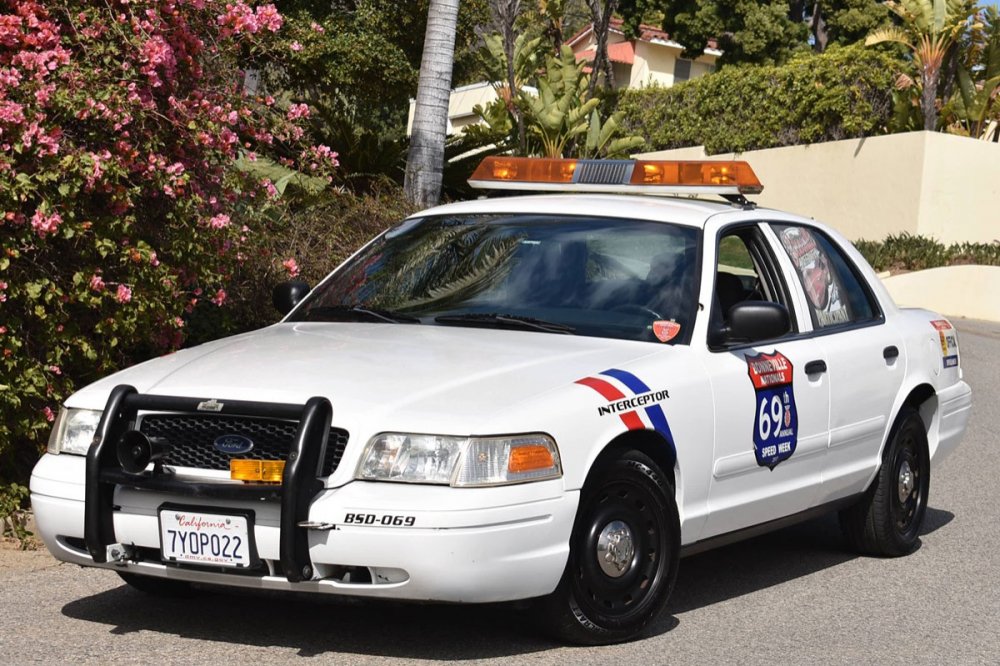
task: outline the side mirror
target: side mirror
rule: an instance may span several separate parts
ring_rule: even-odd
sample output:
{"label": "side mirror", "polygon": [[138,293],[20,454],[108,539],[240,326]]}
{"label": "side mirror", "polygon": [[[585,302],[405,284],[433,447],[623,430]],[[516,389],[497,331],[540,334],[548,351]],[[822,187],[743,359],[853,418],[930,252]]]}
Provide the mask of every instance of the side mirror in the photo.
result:
{"label": "side mirror", "polygon": [[723,344],[735,342],[753,342],[780,337],[792,330],[788,311],[783,305],[765,301],[744,301],[733,306],[727,313],[728,326],[716,332],[713,338],[713,344]]}
{"label": "side mirror", "polygon": [[291,280],[279,284],[274,288],[272,296],[273,305],[283,316],[289,313],[310,292],[311,288],[306,282],[297,280]]}

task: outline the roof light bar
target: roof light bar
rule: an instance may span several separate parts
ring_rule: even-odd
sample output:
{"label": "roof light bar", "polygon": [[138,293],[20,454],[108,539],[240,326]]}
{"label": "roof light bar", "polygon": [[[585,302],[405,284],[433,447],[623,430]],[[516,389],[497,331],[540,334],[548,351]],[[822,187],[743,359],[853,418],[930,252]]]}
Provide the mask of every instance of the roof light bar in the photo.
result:
{"label": "roof light bar", "polygon": [[655,194],[659,195],[698,194],[738,195],[760,193],[763,187],[750,166],[744,161],[596,160],[588,160],[491,156],[484,159],[468,181],[472,187],[483,189],[534,190]]}

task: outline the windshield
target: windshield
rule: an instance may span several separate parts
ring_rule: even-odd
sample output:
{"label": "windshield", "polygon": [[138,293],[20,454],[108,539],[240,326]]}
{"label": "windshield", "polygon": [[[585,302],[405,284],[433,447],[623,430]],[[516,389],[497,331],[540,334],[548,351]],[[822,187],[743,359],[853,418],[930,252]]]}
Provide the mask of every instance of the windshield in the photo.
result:
{"label": "windshield", "polygon": [[697,288],[696,268],[700,235],[698,229],[663,223],[611,218],[520,214],[447,216],[412,219],[387,232],[321,284],[290,317],[288,321],[342,321],[347,317],[367,317],[365,321],[494,327],[626,339],[656,341],[653,322],[675,322],[673,343],[688,341],[694,317]]}

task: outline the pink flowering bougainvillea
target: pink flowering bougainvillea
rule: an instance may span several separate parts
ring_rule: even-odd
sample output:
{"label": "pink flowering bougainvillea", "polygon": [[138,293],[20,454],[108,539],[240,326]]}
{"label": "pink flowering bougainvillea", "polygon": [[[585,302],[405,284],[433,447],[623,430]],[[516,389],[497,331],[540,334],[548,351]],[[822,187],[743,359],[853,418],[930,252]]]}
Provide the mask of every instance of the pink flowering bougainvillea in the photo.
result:
{"label": "pink flowering bougainvillea", "polygon": [[287,56],[276,40],[284,20],[272,3],[237,0],[0,0],[0,351],[0,482],[22,474],[44,441],[56,409],[73,388],[136,360],[180,346],[190,313],[201,301],[213,308],[228,302],[225,288],[262,222],[285,205],[270,182],[235,167],[241,154],[266,157],[309,174],[328,177],[337,164],[336,153],[326,146],[310,146],[303,123],[308,117],[308,106],[277,101],[258,92],[246,73]]}

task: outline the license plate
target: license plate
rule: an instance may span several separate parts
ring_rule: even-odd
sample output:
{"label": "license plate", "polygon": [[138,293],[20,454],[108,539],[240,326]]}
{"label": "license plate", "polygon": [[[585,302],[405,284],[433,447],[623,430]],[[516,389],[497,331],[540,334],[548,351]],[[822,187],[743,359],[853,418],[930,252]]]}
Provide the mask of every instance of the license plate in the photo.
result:
{"label": "license plate", "polygon": [[254,564],[255,555],[251,539],[252,524],[250,514],[211,513],[175,507],[169,508],[164,507],[159,510],[161,549],[163,561],[235,568],[248,568]]}

